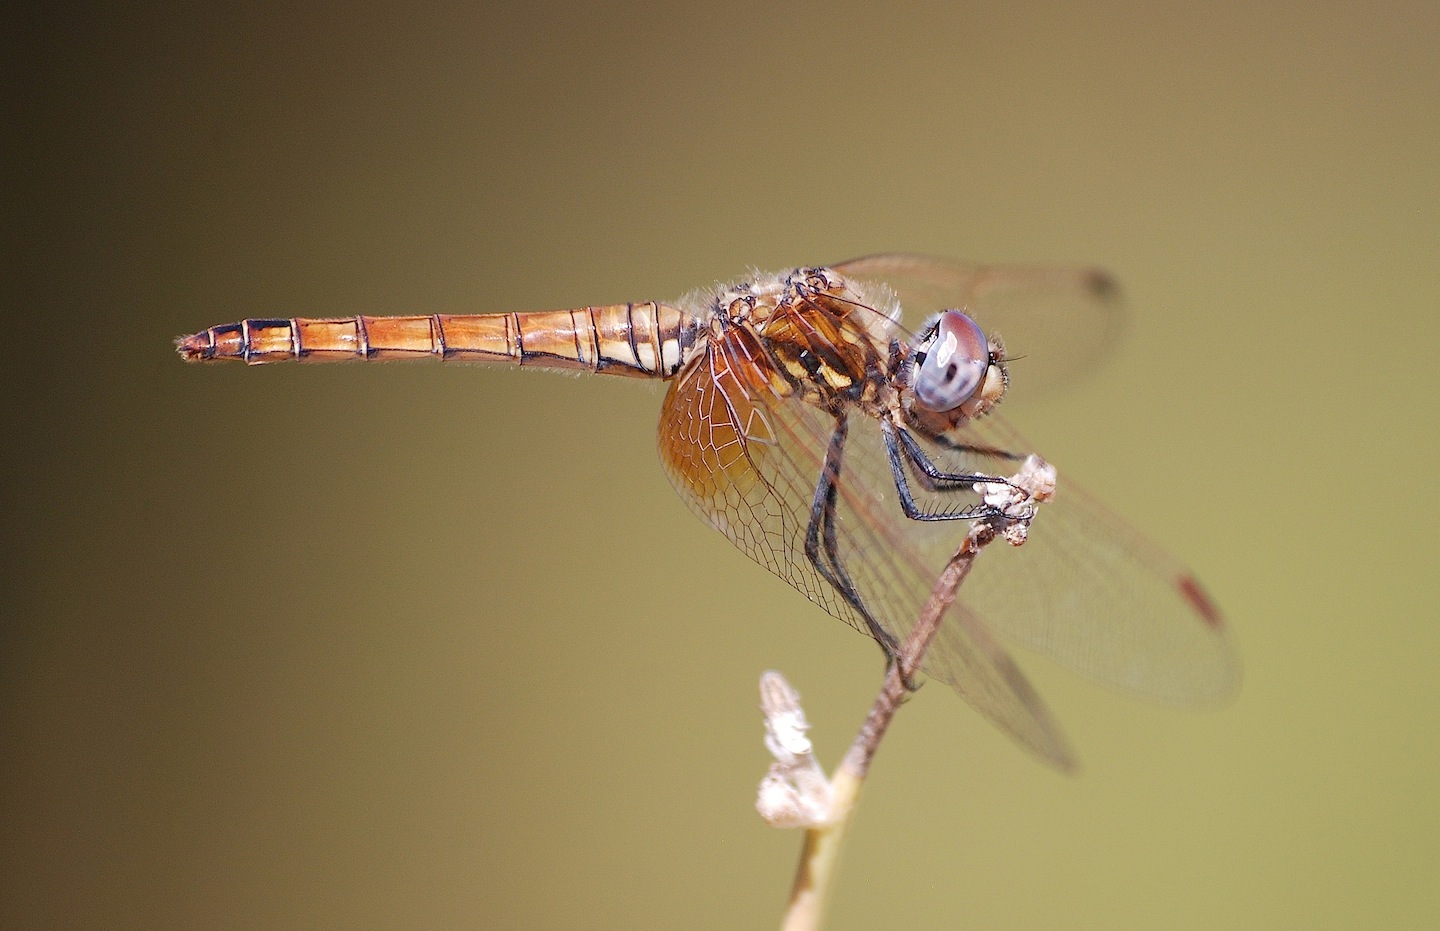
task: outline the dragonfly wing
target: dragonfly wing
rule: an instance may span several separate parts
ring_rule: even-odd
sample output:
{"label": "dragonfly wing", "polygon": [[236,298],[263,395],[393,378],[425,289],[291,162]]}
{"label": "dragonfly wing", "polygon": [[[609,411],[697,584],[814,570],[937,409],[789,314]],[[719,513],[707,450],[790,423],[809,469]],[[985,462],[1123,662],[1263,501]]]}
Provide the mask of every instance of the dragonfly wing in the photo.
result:
{"label": "dragonfly wing", "polygon": [[1014,363],[1014,386],[1009,394],[1022,400],[1092,371],[1118,340],[1124,317],[1119,287],[1108,273],[1098,269],[1027,266],[981,265],[928,256],[893,253],[865,256],[832,266],[842,275],[869,285],[887,286],[899,299],[906,323],[913,330],[931,315],[945,309],[961,309],[974,318],[988,335],[1000,337]]}
{"label": "dragonfly wing", "polygon": [[[1158,700],[1181,705],[1212,705],[1232,695],[1240,683],[1240,662],[1222,616],[1191,573],[1174,558],[1064,476],[1061,471],[1055,499],[1041,507],[1024,546],[968,580],[962,593],[965,603],[1003,637],[1048,656],[1087,677]],[[1029,444],[1001,418],[992,416],[968,424],[961,435],[964,443],[1028,453]],[[1003,474],[1014,471],[1014,461],[971,454],[952,458],[947,467]],[[944,452],[934,451],[934,458],[945,465]]]}
{"label": "dragonfly wing", "polygon": [[659,454],[667,475],[686,504],[707,523],[716,528],[749,557],[781,577],[829,613],[862,630],[865,626],[804,556],[804,535],[807,524],[809,501],[819,476],[820,460],[799,465],[777,441],[778,432],[771,416],[773,395],[764,378],[769,360],[751,354],[759,348],[748,339],[745,331],[734,331],[734,338],[713,342],[672,381],[664,400],[658,434]]}
{"label": "dragonfly wing", "polygon": [[[814,493],[837,422],[832,415],[776,388],[758,346],[743,330],[734,330],[712,342],[672,383],[664,403],[659,435],[660,459],[680,495],[700,517],[727,536],[738,548],[834,616],[864,632],[866,621],[819,573],[804,552]],[[840,473],[835,527],[838,556],[872,617],[902,641],[915,622],[938,574],[968,529],[965,524],[917,525],[904,519],[884,465],[883,443],[877,421],[857,415],[850,427]],[[1058,769],[1071,769],[1074,758],[1045,706],[1000,642],[960,602],[951,607],[924,668],[953,687],[977,710],[1022,745]],[[949,549],[931,548],[928,558],[910,535],[917,530],[945,538]],[[972,580],[989,569],[987,552],[970,576]],[[1000,551],[994,561],[1013,556]]]}

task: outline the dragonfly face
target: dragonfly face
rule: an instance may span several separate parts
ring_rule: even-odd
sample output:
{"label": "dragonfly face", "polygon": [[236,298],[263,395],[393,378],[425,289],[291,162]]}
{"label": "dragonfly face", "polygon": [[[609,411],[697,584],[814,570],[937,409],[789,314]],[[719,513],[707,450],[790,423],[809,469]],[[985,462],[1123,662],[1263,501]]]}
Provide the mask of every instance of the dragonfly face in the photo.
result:
{"label": "dragonfly face", "polygon": [[1003,398],[1009,384],[1008,370],[1003,346],[998,339],[987,338],[975,321],[959,310],[946,310],[935,316],[923,329],[912,345],[898,344],[903,363],[897,367],[898,387],[910,387],[910,392],[901,394],[904,420],[917,430],[932,437],[941,437],[972,419],[986,416]]}
{"label": "dragonfly face", "polygon": [[1008,385],[1003,349],[998,342],[988,340],[977,324],[960,310],[948,310],[935,317],[922,333],[910,355],[910,368],[907,381],[913,388],[915,402],[924,411],[935,413],[958,411],[965,417],[982,416],[998,403]]}
{"label": "dragonfly face", "polygon": [[[248,362],[420,357],[497,362],[670,380],[657,431],[661,462],[682,500],[735,545],[829,613],[868,634],[891,654],[918,617],[935,577],[968,529],[965,522],[996,513],[984,493],[1033,451],[993,410],[1011,384],[1002,333],[1031,358],[1051,338],[1059,356],[1103,344],[1114,323],[1116,290],[1106,277],[1090,271],[988,267],[906,255],[885,255],[749,278],[667,304],[647,302],[530,313],[310,320],[258,319],[212,328],[178,341],[188,360],[241,359]],[[943,624],[924,666],[1014,739],[1052,765],[1067,769],[1074,759],[1045,707],[1001,644],[1004,638],[1037,650],[1096,679],[1169,702],[1204,704],[1227,696],[1238,683],[1238,662],[1219,613],[1188,571],[1078,489],[1065,487],[1037,523],[1024,547],[998,553],[976,569]],[[916,336],[901,323],[902,309],[932,315]]]}

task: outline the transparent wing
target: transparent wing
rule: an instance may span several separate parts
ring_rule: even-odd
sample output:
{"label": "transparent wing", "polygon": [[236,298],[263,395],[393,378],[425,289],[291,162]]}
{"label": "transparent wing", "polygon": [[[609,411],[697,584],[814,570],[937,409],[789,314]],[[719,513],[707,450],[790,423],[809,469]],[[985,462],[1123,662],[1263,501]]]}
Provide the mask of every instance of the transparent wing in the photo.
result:
{"label": "transparent wing", "polygon": [[[1027,544],[1011,558],[968,580],[961,598],[1003,636],[1045,654],[1088,677],[1158,699],[1181,704],[1206,704],[1225,698],[1239,685],[1239,660],[1220,615],[1190,571],[1065,477],[1061,462],[1057,500],[1043,507]],[[1000,334],[1008,352],[1022,357],[1012,368],[1012,383],[1006,398],[1023,397],[1037,381],[1046,387],[1079,375],[1099,361],[1118,334],[1124,318],[1115,284],[1098,270],[976,265],[925,256],[890,254],[864,257],[834,266],[842,274],[891,288],[911,321],[948,307],[968,308],[987,331]],[[960,440],[975,447],[993,447],[1023,453],[1037,452],[1003,418],[992,416],[969,424]],[[948,471],[1009,474],[1016,464],[1007,458],[932,450],[933,458]],[[943,495],[929,500],[939,509],[954,507]]]}
{"label": "transparent wing", "polygon": [[1001,337],[1008,356],[1014,358],[1012,395],[1022,401],[1064,382],[1077,379],[1094,369],[1117,341],[1125,319],[1119,289],[1113,278],[1101,270],[971,264],[942,258],[908,254],[875,254],[840,263],[832,267],[843,275],[870,285],[883,284],[898,296],[907,326],[914,330],[930,315],[944,309],[963,309],[989,334]]}
{"label": "transparent wing", "polygon": [[[772,389],[768,360],[752,333],[736,328],[714,342],[673,381],[665,400],[659,433],[660,456],[673,485],[691,508],[755,561],[782,578],[834,616],[863,631],[865,620],[822,578],[804,552],[814,493],[836,425],[835,417],[794,397],[779,397]],[[914,524],[903,517],[886,470],[878,422],[861,417],[852,420],[837,479],[839,491],[836,518],[838,555],[871,615],[901,640],[916,620],[936,577],[967,531],[965,524]],[[1045,706],[1006,651],[975,614],[957,602],[947,616],[926,663],[926,672],[951,685],[967,702],[1023,746],[1057,768],[1071,769],[1074,758]],[[970,576],[971,581],[1015,554],[999,546],[984,554]],[[923,535],[934,536],[930,546],[917,545]]]}
{"label": "transparent wing", "polygon": [[[1087,677],[1158,700],[1181,705],[1215,704],[1231,695],[1240,683],[1240,662],[1222,616],[1189,570],[1067,478],[1061,467],[1055,499],[1042,506],[1024,546],[969,578],[961,594],[967,604],[1003,637],[1044,654]],[[992,416],[969,424],[963,432],[963,443],[1024,453],[1033,451],[1027,442],[1001,418]],[[949,453],[931,448],[935,459],[948,470],[1009,473],[1015,468],[1012,460],[984,455]]]}

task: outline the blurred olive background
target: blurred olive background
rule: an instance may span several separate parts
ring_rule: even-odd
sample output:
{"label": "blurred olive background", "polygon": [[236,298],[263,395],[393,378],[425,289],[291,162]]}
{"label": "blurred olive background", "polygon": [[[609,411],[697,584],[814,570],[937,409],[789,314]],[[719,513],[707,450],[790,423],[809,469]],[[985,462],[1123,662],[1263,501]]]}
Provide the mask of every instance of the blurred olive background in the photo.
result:
{"label": "blurred olive background", "polygon": [[266,3],[13,11],[8,259],[0,350],[8,460],[0,725],[0,925],[16,928],[755,928],[778,922],[801,837],[763,826],[751,808],[766,763],[754,683],[764,667],[781,667],[804,693],[823,759],[833,765],[868,707],[882,672],[875,646],[814,609],[691,517],[667,485],[652,447],[661,386],[454,366],[186,367],[172,353],[173,336],[246,316],[498,311],[670,297],[741,272],[901,249],[987,260],[1104,264],[1126,284],[1131,326],[1102,372],[1011,415],[1049,457],[1191,563],[1232,618],[1247,670],[1239,700],[1215,714],[1154,707],[1088,684],[1036,657],[1022,659],[1075,742],[1085,769],[1066,779],[1025,756],[940,685],[920,691],[882,748],[845,861],[831,928],[1406,928],[1440,923],[1440,719],[1435,680],[1436,354],[1440,332],[1440,10],[1433,3],[1212,5],[1181,11],[1148,4],[656,5],[331,4],[302,12]]}

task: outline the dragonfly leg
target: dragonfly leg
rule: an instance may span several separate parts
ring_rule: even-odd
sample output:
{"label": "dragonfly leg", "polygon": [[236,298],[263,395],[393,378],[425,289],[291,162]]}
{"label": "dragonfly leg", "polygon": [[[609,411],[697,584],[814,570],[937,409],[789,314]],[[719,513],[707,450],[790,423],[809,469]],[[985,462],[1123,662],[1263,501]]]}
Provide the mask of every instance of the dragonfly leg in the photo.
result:
{"label": "dragonfly leg", "polygon": [[[910,489],[905,466],[908,461],[917,471],[917,476],[928,490],[940,492],[972,487],[979,482],[1007,482],[1004,478],[977,473],[949,473],[938,468],[928,457],[909,433],[887,420],[882,420],[882,427],[889,463],[903,513],[909,518],[919,521],[969,520],[989,516],[993,511],[986,506],[970,504],[955,510],[926,510],[916,502]],[[942,485],[954,486],[945,489]]]}
{"label": "dragonfly leg", "polygon": [[931,439],[938,445],[948,450],[957,452],[977,454],[1019,462],[1024,460],[1027,454],[1004,449],[997,447],[959,443],[944,436],[936,436]]}
{"label": "dragonfly leg", "polygon": [[[939,483],[973,486],[978,481],[1006,481],[1002,478],[979,473],[952,473],[941,470],[925,452],[909,431],[890,424],[890,428],[897,434],[907,458],[931,484],[931,490],[937,490],[935,485]],[[946,442],[945,447],[952,451],[979,453],[998,456],[1015,461],[1023,460],[1025,456],[988,447],[976,447]]]}
{"label": "dragonfly leg", "polygon": [[864,620],[870,634],[880,645],[889,660],[894,661],[900,645],[895,637],[878,622],[865,606],[839,557],[835,518],[837,499],[837,486],[848,428],[848,420],[842,415],[837,418],[835,430],[830,441],[812,502],[811,512],[805,539],[805,554],[818,572]]}

